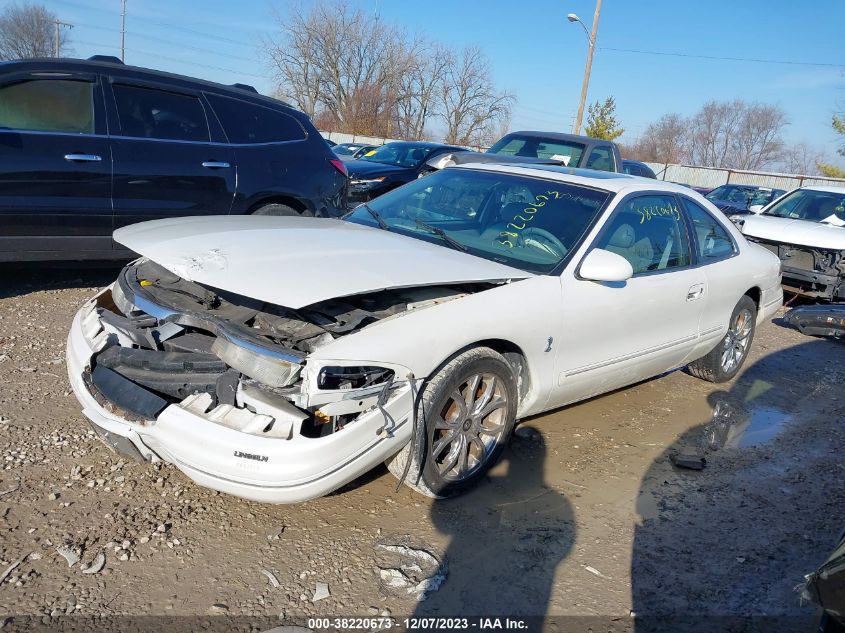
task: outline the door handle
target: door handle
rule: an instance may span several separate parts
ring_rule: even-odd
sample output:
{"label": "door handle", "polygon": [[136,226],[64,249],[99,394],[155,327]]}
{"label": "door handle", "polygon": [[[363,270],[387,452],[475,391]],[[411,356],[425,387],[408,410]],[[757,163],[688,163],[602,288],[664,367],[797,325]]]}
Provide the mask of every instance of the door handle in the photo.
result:
{"label": "door handle", "polygon": [[202,163],[203,167],[210,169],[217,169],[230,168],[230,164],[228,162],[212,161],[206,161]]}
{"label": "door handle", "polygon": [[72,153],[64,155],[65,160],[73,162],[99,162],[103,159],[100,156],[91,154]]}
{"label": "door handle", "polygon": [[697,284],[689,288],[687,297],[687,301],[694,301],[700,298],[704,294],[705,288],[704,284]]}

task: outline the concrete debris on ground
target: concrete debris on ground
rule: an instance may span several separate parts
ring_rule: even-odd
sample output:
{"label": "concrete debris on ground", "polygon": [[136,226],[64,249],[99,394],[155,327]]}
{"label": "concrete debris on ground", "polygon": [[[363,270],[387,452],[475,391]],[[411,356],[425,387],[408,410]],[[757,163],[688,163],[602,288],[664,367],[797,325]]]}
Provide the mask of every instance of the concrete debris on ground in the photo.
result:
{"label": "concrete debris on ground", "polygon": [[57,553],[61,555],[65,559],[68,564],[68,567],[72,567],[79,562],[80,558],[79,554],[71,546],[63,545],[56,548]]}
{"label": "concrete debris on ground", "polygon": [[401,544],[377,543],[374,547],[378,566],[377,571],[382,589],[387,593],[414,596],[420,601],[424,600],[433,592],[439,589],[447,577],[447,562],[424,548]]}
{"label": "concrete debris on ground", "polygon": [[314,594],[312,598],[311,602],[314,603],[327,598],[331,597],[328,584],[324,582],[317,582],[315,588]]}
{"label": "concrete debris on ground", "polygon": [[99,552],[89,565],[81,570],[83,574],[95,574],[101,571],[104,567],[106,562],[106,558],[104,552]]}

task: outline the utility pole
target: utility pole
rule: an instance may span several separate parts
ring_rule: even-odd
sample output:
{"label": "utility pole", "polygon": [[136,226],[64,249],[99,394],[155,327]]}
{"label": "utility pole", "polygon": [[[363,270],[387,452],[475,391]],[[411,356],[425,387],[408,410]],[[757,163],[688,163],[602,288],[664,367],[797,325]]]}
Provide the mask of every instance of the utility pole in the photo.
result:
{"label": "utility pole", "polygon": [[54,34],[54,57],[59,58],[60,42],[60,27],[65,27],[69,29],[73,29],[73,25],[69,23],[63,22],[56,18],[54,21],[54,25],[55,29]]}
{"label": "utility pole", "polygon": [[[588,43],[589,45],[579,105],[573,130],[574,134],[580,134],[584,109],[587,95],[592,63],[596,40],[599,19],[601,8],[602,0],[596,0],[596,4],[591,34],[588,34]],[[583,26],[586,33],[586,26],[574,14],[570,14],[568,18],[571,22],[578,21]]]}
{"label": "utility pole", "polygon": [[121,0],[121,61],[125,61],[125,32],[126,9],[126,0]]}

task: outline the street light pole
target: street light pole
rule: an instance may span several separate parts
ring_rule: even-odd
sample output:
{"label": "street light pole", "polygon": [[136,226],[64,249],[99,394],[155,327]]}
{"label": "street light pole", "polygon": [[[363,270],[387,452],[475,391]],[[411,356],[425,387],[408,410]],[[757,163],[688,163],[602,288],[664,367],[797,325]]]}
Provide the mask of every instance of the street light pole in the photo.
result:
{"label": "street light pole", "polygon": [[126,9],[126,0],[121,0],[121,61],[125,61],[125,32]]}
{"label": "street light pole", "polygon": [[584,110],[588,89],[592,63],[596,40],[599,19],[601,8],[602,0],[596,0],[596,4],[591,33],[587,33],[587,28],[577,15],[570,13],[567,17],[570,22],[577,22],[581,24],[587,36],[589,45],[581,91],[580,100],[573,130],[573,134],[580,134]]}

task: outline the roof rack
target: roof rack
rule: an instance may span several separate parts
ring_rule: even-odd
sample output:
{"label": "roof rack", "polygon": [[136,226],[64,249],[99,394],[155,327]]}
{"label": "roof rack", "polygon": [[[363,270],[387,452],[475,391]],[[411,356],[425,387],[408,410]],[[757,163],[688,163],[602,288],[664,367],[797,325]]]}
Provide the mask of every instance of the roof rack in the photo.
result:
{"label": "roof rack", "polygon": [[92,61],[105,62],[119,64],[123,65],[124,63],[119,57],[107,55],[93,55],[88,58],[88,61]]}
{"label": "roof rack", "polygon": [[242,83],[234,83],[230,86],[236,88],[252,92],[258,93],[257,89],[254,86]]}

